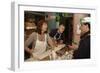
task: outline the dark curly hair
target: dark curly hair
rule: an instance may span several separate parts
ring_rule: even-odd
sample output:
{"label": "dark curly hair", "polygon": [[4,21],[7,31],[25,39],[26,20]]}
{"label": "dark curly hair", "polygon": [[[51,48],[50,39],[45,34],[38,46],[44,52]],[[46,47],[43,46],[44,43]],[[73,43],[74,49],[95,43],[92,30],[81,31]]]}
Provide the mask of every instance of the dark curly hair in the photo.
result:
{"label": "dark curly hair", "polygon": [[90,28],[90,23],[86,22],[85,24],[84,22],[84,25],[88,25],[89,30]]}
{"label": "dark curly hair", "polygon": [[[40,34],[41,34],[43,23],[46,23],[47,25],[47,21],[43,20],[40,20],[37,24],[37,33]],[[47,31],[44,32],[47,33]]]}

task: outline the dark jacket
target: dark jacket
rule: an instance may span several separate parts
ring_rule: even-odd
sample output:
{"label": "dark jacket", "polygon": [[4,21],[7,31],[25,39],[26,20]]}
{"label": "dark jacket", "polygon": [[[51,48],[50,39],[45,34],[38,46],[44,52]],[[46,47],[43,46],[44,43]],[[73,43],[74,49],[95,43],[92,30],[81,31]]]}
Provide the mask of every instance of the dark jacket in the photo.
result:
{"label": "dark jacket", "polygon": [[90,32],[85,33],[82,37],[81,35],[81,40],[80,41],[78,51],[77,49],[74,53],[74,59],[85,59],[90,58]]}
{"label": "dark jacket", "polygon": [[[62,40],[64,41],[65,37],[64,38],[64,33],[59,34],[58,32],[57,34],[57,30],[59,29],[55,29],[51,30],[51,32],[49,34],[50,37],[54,38],[55,34],[57,39],[58,37],[59,39],[58,38],[57,41]],[[60,38],[59,37],[59,35],[61,35]]]}

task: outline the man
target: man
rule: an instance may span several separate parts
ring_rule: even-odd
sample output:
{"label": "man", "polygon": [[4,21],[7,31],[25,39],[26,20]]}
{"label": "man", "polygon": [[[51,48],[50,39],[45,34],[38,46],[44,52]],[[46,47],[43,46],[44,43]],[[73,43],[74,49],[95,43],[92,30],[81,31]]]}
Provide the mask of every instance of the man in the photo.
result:
{"label": "man", "polygon": [[63,43],[64,41],[64,33],[63,33],[65,29],[65,28],[64,24],[60,24],[58,29],[53,29],[49,34],[50,36],[56,44],[59,43]]}
{"label": "man", "polygon": [[[65,25],[61,23],[57,29],[50,30],[52,31],[49,33],[49,35],[52,39],[54,45],[56,48],[59,44],[63,44],[64,42],[65,36],[64,35]],[[53,59],[57,59],[58,56],[62,56],[65,52],[66,49],[62,49],[56,52],[52,51],[52,53]]]}
{"label": "man", "polygon": [[[79,45],[78,49],[74,51],[74,56],[73,54],[74,57],[72,58],[77,59],[86,59],[90,58],[90,17],[86,17],[82,19],[82,24],[80,28],[81,32],[81,38],[80,36],[81,39],[79,43]],[[72,46],[74,45],[70,46],[69,44],[69,48],[76,48]]]}

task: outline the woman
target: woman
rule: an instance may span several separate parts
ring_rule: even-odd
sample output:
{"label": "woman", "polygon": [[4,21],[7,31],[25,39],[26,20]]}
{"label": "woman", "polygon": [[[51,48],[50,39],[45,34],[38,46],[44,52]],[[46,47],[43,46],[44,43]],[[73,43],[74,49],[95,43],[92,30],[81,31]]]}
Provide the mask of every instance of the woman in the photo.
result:
{"label": "woman", "polygon": [[[26,51],[31,55],[29,56],[33,56],[34,57],[33,53],[36,54],[40,55],[46,51],[47,43],[52,47],[53,47],[52,42],[52,41],[48,35],[47,32],[48,25],[47,27],[47,22],[43,20],[40,20],[37,25],[37,32],[33,32],[25,42],[25,51]],[[32,44],[32,48],[27,47],[30,46],[31,43]]]}

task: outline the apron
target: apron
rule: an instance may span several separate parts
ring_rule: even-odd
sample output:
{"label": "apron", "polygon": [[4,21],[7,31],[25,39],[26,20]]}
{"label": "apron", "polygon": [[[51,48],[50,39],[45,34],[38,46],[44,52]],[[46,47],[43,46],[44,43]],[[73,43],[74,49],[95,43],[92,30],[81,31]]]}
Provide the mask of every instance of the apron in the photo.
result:
{"label": "apron", "polygon": [[34,54],[33,57],[30,58],[25,61],[36,61],[40,60],[36,57],[34,57],[34,55],[39,55],[43,54],[46,50],[47,40],[47,35],[45,33],[45,41],[40,41],[38,37],[38,33],[37,36],[37,38],[35,47],[33,51],[33,55]]}
{"label": "apron", "polygon": [[39,55],[43,54],[46,50],[47,42],[47,35],[45,33],[45,41],[40,41],[38,37],[38,33],[37,36],[37,38],[34,50],[33,49],[33,53],[34,55],[30,58],[25,61],[37,61],[39,60],[35,57],[33,56],[35,55]]}
{"label": "apron", "polygon": [[38,35],[37,33],[37,38],[35,46],[33,53],[39,55],[40,55],[46,51],[47,41],[47,35],[45,33],[45,40],[44,41],[40,41],[38,37]]}
{"label": "apron", "polygon": [[[59,40],[61,38],[61,34],[59,33],[56,33],[54,36],[55,41],[56,40]],[[57,35],[59,34],[59,36]]]}

